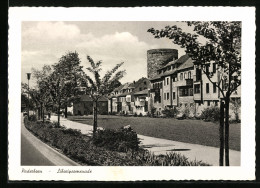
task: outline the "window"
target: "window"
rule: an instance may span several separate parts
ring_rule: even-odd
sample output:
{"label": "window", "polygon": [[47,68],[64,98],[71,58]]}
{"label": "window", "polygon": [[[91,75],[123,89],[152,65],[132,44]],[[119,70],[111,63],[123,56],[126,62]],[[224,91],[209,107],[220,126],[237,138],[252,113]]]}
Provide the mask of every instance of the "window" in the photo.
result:
{"label": "window", "polygon": [[210,101],[207,101],[207,106],[210,106]]}
{"label": "window", "polygon": [[218,106],[218,101],[215,101],[215,106]]}
{"label": "window", "polygon": [[209,83],[206,83],[206,93],[209,93]]}
{"label": "window", "polygon": [[144,81],[144,85],[146,85],[146,81]]}
{"label": "window", "polygon": [[213,73],[216,73],[216,63],[213,63]]}
{"label": "window", "polygon": [[187,73],[185,71],[184,75],[184,79],[188,78],[187,77]]}
{"label": "window", "polygon": [[190,107],[193,107],[193,103],[190,103]]}
{"label": "window", "polygon": [[174,101],[176,99],[175,92],[173,92],[173,96],[172,97]]}
{"label": "window", "polygon": [[193,96],[193,88],[189,88],[189,96]]}
{"label": "window", "polygon": [[182,107],[182,103],[180,103],[179,106]]}
{"label": "window", "polygon": [[216,83],[213,83],[213,93],[216,93]]}
{"label": "window", "polygon": [[188,79],[191,79],[191,72],[189,70],[188,75]]}
{"label": "window", "polygon": [[139,91],[142,91],[142,88],[140,86]]}
{"label": "window", "polygon": [[162,88],[162,82],[160,82],[160,88]]}
{"label": "window", "polygon": [[166,93],[164,93],[164,100],[166,100]]}
{"label": "window", "polygon": [[169,100],[169,93],[167,93],[167,100]]}
{"label": "window", "polygon": [[183,80],[183,73],[181,73],[180,76],[180,80]]}
{"label": "window", "polygon": [[196,84],[195,86],[194,84],[194,91],[195,89],[194,93],[196,94],[200,93],[200,84]]}
{"label": "window", "polygon": [[167,78],[167,85],[169,85],[169,78]]}

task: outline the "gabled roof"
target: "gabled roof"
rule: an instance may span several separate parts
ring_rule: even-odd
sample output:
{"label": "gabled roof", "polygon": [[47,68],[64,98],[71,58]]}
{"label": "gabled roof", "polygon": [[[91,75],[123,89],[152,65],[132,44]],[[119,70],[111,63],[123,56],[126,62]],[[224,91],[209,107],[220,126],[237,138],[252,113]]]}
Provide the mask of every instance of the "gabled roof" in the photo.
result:
{"label": "gabled roof", "polygon": [[126,95],[130,95],[134,92],[127,92],[123,93],[117,96],[120,97],[125,97]]}
{"label": "gabled roof", "polygon": [[175,63],[183,64],[184,63],[190,58],[188,54],[186,54],[182,56],[178,59],[177,59]]}
{"label": "gabled roof", "polygon": [[127,89],[130,84],[131,83],[126,82],[128,83],[125,83],[121,89],[121,90],[126,89]]}
{"label": "gabled roof", "polygon": [[188,58],[185,62],[178,67],[178,71],[183,70],[189,68],[193,68],[194,64],[193,62],[195,62],[190,58]]}
{"label": "gabled roof", "polygon": [[[93,101],[91,97],[88,95],[85,94],[80,97],[80,101],[85,102],[89,101]],[[107,101],[109,100],[105,97],[103,96],[97,101]]]}
{"label": "gabled roof", "polygon": [[138,92],[135,92],[134,95],[147,95],[148,93],[148,89],[143,90]]}
{"label": "gabled roof", "polygon": [[125,84],[121,85],[118,87],[113,90],[115,91],[119,91],[125,86],[123,85]]}

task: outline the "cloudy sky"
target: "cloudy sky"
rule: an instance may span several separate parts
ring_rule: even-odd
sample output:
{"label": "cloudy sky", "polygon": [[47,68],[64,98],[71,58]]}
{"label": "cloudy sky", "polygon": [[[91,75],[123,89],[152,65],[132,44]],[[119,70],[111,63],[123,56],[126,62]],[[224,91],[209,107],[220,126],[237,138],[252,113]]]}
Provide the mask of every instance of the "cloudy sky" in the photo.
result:
{"label": "cloudy sky", "polygon": [[26,72],[31,72],[31,68],[41,69],[44,64],[51,65],[58,62],[59,58],[68,51],[76,51],[80,54],[81,63],[84,67],[88,67],[89,63],[86,58],[87,55],[91,56],[95,61],[102,60],[103,62],[102,68],[103,73],[117,64],[117,63],[124,62],[122,69],[126,69],[126,76],[120,81],[125,82],[131,82],[142,77],[147,77],[147,50],[159,48],[174,48],[179,50],[179,57],[184,54],[184,50],[175,45],[168,39],[155,39],[152,34],[148,33],[147,30],[152,27],[159,29],[163,28],[167,25],[174,25],[176,24],[181,27],[185,27],[185,31],[189,32],[193,29],[185,25],[185,24],[177,22],[115,22],[110,21],[106,22],[22,22],[22,81],[27,83],[26,76]]}

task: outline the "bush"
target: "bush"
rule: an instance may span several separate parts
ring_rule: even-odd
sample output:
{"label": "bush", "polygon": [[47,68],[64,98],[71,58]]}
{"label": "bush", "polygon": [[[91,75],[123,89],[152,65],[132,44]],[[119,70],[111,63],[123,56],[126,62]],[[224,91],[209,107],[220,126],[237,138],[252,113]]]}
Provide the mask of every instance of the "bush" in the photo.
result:
{"label": "bush", "polygon": [[141,113],[137,116],[139,117],[143,117],[143,114]]}
{"label": "bush", "polygon": [[123,128],[112,130],[114,129],[98,130],[93,139],[94,146],[95,145],[99,147],[104,147],[110,150],[114,151],[125,152],[129,150],[138,150],[140,141],[139,140],[136,133],[133,130],[130,126],[125,126],[127,127],[121,127]]}
{"label": "bush", "polygon": [[117,113],[113,111],[114,112],[110,112],[107,114],[112,115],[116,115]]}
{"label": "bush", "polygon": [[137,152],[128,153],[128,155],[132,158],[136,160],[140,163],[145,163],[146,165],[153,166],[208,166],[210,165],[201,161],[193,160],[195,161],[189,161],[188,158],[178,153],[171,152],[164,155],[155,155],[152,153],[146,150],[141,150]]}
{"label": "bush", "polygon": [[137,117],[137,113],[135,111],[134,116],[135,117]]}
{"label": "bush", "polygon": [[37,119],[36,115],[29,115],[29,116],[28,120],[31,121],[37,121]]}
{"label": "bush", "polygon": [[219,121],[220,117],[220,109],[218,107],[214,106],[206,108],[202,111],[200,118],[204,120],[205,121]]}
{"label": "bush", "polygon": [[67,116],[73,116],[72,112],[68,111],[67,114]]}
{"label": "bush", "polygon": [[176,117],[177,113],[178,115],[178,110],[176,108],[170,109],[164,108],[166,109],[162,110],[162,112],[165,116],[165,117],[169,118]]}

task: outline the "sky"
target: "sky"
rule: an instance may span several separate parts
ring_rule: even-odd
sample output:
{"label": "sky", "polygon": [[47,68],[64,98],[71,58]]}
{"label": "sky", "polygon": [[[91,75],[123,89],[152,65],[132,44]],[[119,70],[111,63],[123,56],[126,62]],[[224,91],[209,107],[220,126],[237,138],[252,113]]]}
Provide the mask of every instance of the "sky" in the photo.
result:
{"label": "sky", "polygon": [[[192,32],[192,28],[187,26],[185,23],[175,22],[145,22],[137,21],[133,22],[113,21],[105,21],[57,22],[28,22],[22,22],[22,55],[21,59],[22,63],[22,82],[27,82],[26,72],[31,72],[31,68],[40,69],[45,65],[52,65],[58,62],[60,57],[70,51],[77,51],[79,54],[82,66],[84,66],[84,70],[87,72],[85,68],[90,65],[86,57],[88,55],[94,59],[94,61],[102,60],[102,75],[117,64],[121,62],[124,62],[123,66],[119,69],[126,70],[126,75],[121,80],[122,83],[135,81],[142,77],[147,77],[147,50],[161,48],[165,48],[178,49],[179,53],[179,57],[185,54],[184,49],[179,47],[178,45],[173,44],[171,40],[165,38],[161,39],[155,39],[153,35],[146,31],[150,28],[161,29],[168,25],[177,25],[185,30],[185,32]],[[32,78],[32,83],[34,83]]]}

